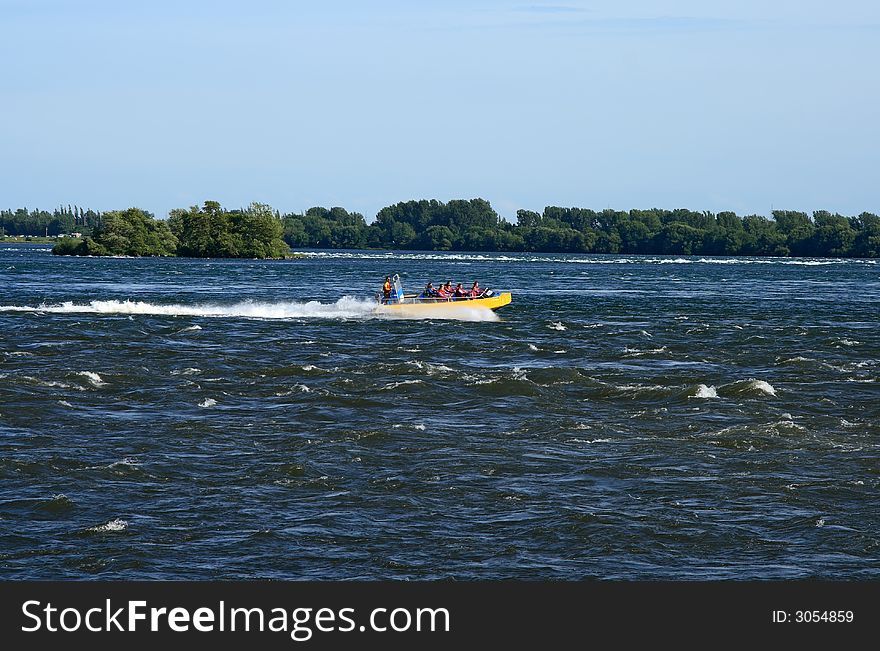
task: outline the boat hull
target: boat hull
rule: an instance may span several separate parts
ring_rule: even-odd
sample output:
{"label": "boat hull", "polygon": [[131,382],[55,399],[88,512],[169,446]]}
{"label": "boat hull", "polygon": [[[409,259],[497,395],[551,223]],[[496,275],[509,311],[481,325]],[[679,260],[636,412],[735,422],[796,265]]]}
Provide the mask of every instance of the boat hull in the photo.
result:
{"label": "boat hull", "polygon": [[485,309],[496,310],[509,304],[512,300],[511,293],[503,292],[493,296],[484,298],[457,300],[431,300],[417,299],[411,302],[384,304],[377,306],[377,310],[393,314],[423,314],[428,315],[433,312],[447,312],[451,310],[479,307]]}

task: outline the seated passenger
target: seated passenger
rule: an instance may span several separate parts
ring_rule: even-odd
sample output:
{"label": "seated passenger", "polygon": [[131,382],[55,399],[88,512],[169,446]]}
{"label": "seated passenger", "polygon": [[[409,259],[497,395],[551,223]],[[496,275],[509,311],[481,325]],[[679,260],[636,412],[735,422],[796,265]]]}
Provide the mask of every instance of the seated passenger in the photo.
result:
{"label": "seated passenger", "polygon": [[434,288],[432,283],[428,281],[422,294],[422,298],[435,298],[439,296],[438,291]]}
{"label": "seated passenger", "polygon": [[447,299],[452,296],[452,292],[448,289],[447,290],[447,285],[442,285],[437,291],[437,296],[442,299]]}
{"label": "seated passenger", "polygon": [[471,298],[477,298],[481,296],[483,291],[479,286],[477,281],[474,281],[473,285],[471,289],[468,293]]}
{"label": "seated passenger", "polygon": [[455,298],[464,298],[468,296],[469,292],[462,287],[462,283],[458,282],[455,288],[454,294]]}

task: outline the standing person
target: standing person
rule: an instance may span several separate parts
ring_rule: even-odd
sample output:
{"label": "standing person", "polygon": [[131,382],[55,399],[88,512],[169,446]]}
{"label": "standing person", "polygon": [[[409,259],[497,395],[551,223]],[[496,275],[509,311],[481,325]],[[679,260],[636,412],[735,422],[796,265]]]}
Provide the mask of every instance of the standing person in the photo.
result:
{"label": "standing person", "polygon": [[385,282],[384,282],[382,290],[383,294],[383,302],[387,304],[390,302],[392,290],[391,276],[386,276]]}
{"label": "standing person", "polygon": [[484,291],[478,286],[478,281],[474,281],[473,285],[468,295],[472,298],[476,298],[480,296]]}

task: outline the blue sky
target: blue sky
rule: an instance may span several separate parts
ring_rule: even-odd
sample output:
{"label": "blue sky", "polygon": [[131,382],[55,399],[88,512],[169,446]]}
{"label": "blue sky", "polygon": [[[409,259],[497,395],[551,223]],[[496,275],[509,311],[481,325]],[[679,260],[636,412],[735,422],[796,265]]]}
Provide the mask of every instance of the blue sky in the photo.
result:
{"label": "blue sky", "polygon": [[67,202],[105,210],[136,205],[164,216],[169,209],[215,199],[232,208],[259,200],[286,212],[336,204],[372,217],[381,206],[413,198],[486,198],[508,219],[520,208],[539,210],[548,205],[612,208],[682,207],[767,214],[772,207],[880,212],[880,3],[864,1],[606,1],[506,2],[498,0],[284,2],[279,0],[219,1],[0,0],[0,206],[51,207]]}

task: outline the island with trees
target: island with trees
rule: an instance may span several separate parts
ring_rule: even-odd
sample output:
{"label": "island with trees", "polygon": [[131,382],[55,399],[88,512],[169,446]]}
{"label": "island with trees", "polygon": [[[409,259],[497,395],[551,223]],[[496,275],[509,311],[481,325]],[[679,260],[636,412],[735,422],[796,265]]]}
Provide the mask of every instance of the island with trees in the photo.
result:
{"label": "island with trees", "polygon": [[774,210],[770,218],[760,215],[740,216],[732,212],[653,209],[621,211],[548,206],[541,212],[518,210],[515,224],[501,218],[487,201],[479,198],[467,200],[412,200],[384,207],[369,224],[362,214],[339,207],[313,207],[302,213],[283,214],[265,204],[255,203],[246,208],[229,210],[214,201],[206,201],[203,206],[172,210],[164,221],[139,208],[102,212],[67,206],[52,212],[20,210],[0,212],[0,235],[63,235],[76,232],[84,237],[62,238],[52,251],[58,254],[86,255],[169,256],[248,258],[282,258],[292,249],[350,249],[496,251],[524,252],[741,256],[880,257],[880,216],[867,212],[851,217],[825,211],[806,212]]}

